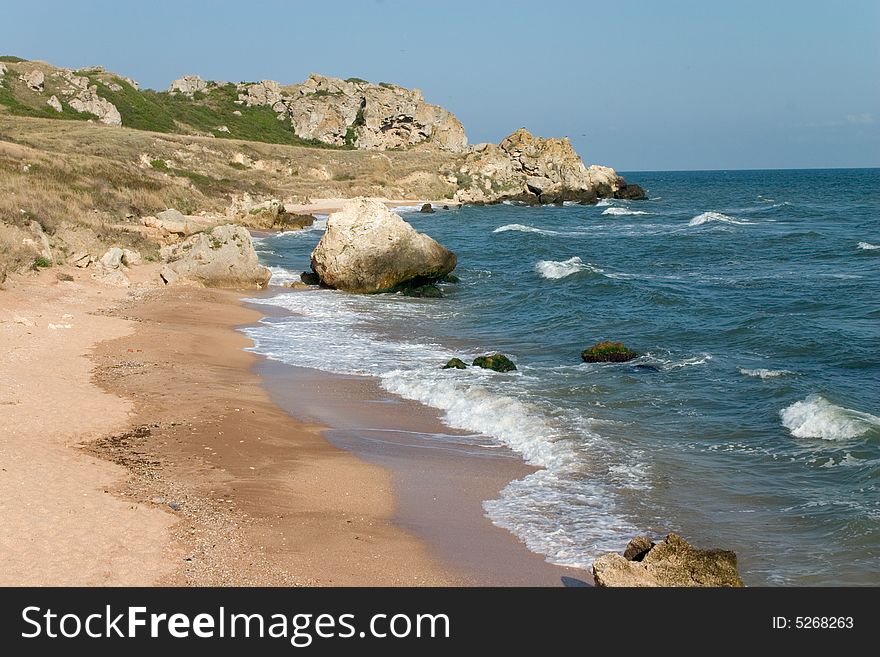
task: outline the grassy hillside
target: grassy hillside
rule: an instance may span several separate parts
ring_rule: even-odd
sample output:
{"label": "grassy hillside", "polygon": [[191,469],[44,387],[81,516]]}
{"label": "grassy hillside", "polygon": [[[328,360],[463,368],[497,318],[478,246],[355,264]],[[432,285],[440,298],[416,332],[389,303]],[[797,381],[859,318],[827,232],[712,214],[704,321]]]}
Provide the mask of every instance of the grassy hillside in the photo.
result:
{"label": "grassy hillside", "polygon": [[[320,148],[337,148],[315,140],[303,140],[295,134],[289,122],[279,120],[270,107],[250,107],[234,104],[238,97],[237,86],[231,83],[213,85],[203,92],[196,93],[193,98],[169,93],[135,89],[125,78],[99,69],[81,69],[74,73],[88,78],[97,88],[97,94],[116,106],[126,127],[170,134],[208,135],[224,139],[237,139],[278,144],[309,146]],[[70,109],[61,90],[64,82],[51,74],[59,70],[42,62],[29,62],[13,56],[2,56],[0,62],[6,63],[8,71],[0,88],[0,106],[13,115],[86,121],[95,117]],[[46,77],[44,91],[38,92],[30,89],[17,76],[35,69],[43,71]],[[63,111],[59,113],[45,103],[54,94],[62,101]],[[110,84],[121,89],[115,91]]]}
{"label": "grassy hillside", "polygon": [[455,166],[460,156],[424,150],[379,153],[355,150],[327,149],[253,141],[194,136],[106,126],[82,121],[64,121],[28,116],[0,107],[0,244],[0,278],[4,270],[17,270],[32,265],[39,254],[23,240],[34,239],[32,221],[48,235],[55,259],[62,260],[73,251],[86,250],[98,255],[110,245],[132,246],[147,254],[156,249],[142,238],[140,217],[174,207],[186,213],[223,213],[234,197],[247,193],[256,198],[277,198],[293,203],[319,198],[364,195],[397,198],[450,198],[456,188],[439,172]]}

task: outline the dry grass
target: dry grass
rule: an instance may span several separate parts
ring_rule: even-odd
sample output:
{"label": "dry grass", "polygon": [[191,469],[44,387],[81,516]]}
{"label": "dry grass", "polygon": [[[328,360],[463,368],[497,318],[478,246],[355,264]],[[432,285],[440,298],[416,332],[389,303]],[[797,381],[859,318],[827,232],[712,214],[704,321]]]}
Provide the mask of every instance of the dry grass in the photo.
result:
{"label": "dry grass", "polygon": [[63,256],[76,249],[97,252],[111,245],[130,246],[149,253],[152,248],[136,230],[140,217],[174,207],[186,213],[222,212],[236,196],[247,193],[257,199],[277,197],[287,202],[306,202],[310,199],[370,195],[397,198],[441,198],[451,196],[454,189],[440,172],[455,166],[458,156],[426,149],[383,153],[335,150],[155,133],[81,122],[12,116],[0,109],[0,269],[18,270],[32,255],[20,245],[31,221],[37,222],[50,237],[53,253]]}

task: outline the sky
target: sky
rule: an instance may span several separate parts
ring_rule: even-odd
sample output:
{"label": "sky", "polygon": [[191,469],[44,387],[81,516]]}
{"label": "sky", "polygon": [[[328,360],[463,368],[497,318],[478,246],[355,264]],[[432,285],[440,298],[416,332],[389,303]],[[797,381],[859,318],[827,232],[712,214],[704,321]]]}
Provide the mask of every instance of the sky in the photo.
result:
{"label": "sky", "polygon": [[427,100],[452,110],[462,121],[471,142],[497,141],[521,126],[540,136],[569,136],[586,163],[602,163],[622,171],[700,169],[851,167],[880,166],[880,1],[742,0],[737,1],[629,0],[458,1],[386,0],[250,0],[246,1],[154,0],[147,2],[48,0],[4,2],[0,14],[0,52],[74,68],[97,64],[159,90],[186,73],[224,81],[272,79],[288,84],[304,80],[310,73],[392,82],[422,89]]}

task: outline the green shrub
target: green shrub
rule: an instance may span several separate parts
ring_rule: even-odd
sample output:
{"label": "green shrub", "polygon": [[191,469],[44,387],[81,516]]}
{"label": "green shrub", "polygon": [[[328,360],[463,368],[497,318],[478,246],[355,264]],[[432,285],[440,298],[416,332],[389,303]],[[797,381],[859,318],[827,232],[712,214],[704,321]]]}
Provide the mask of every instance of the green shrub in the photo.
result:
{"label": "green shrub", "polygon": [[36,270],[43,268],[47,268],[52,266],[52,261],[44,256],[40,256],[35,258],[33,262],[33,268]]}

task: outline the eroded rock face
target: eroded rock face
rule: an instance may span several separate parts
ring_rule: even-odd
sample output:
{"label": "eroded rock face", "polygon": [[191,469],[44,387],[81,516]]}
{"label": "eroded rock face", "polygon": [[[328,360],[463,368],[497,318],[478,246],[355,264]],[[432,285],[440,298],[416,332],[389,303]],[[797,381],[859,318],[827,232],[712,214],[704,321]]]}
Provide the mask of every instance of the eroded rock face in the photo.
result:
{"label": "eroded rock face", "polygon": [[224,225],[215,227],[208,233],[200,233],[193,235],[183,242],[172,247],[165,247],[163,255],[169,260],[159,273],[166,284],[194,284],[212,287],[239,288],[261,288],[266,286],[272,273],[260,264],[250,235],[246,229],[239,226]]}
{"label": "eroded rock face", "polygon": [[740,587],[744,585],[737,571],[737,560],[734,552],[714,549],[702,550],[696,549],[677,534],[669,534],[665,540],[655,544],[645,537],[636,537],[629,543],[623,557],[615,552],[600,556],[592,565],[596,585],[600,587]]}
{"label": "eroded rock face", "polygon": [[106,125],[117,126],[122,125],[121,115],[116,107],[110,102],[97,94],[97,87],[92,84],[88,89],[81,91],[73,98],[69,102],[70,107],[80,113],[88,113],[96,116],[99,122]]}
{"label": "eroded rock face", "polygon": [[[519,129],[496,145],[486,144],[475,147],[458,169],[449,173],[448,179],[460,187],[455,197],[457,201],[465,203],[492,203],[504,200],[513,200],[536,204],[550,204],[568,202],[594,203],[598,197],[616,197],[621,190],[629,188],[626,183],[612,168],[593,165],[587,168],[567,139],[544,139],[535,137],[525,129]],[[632,186],[628,198],[642,198],[644,193],[638,186]]]}
{"label": "eroded rock face", "polygon": [[53,95],[47,100],[47,105],[48,105],[57,112],[62,112],[63,108],[57,96]]}
{"label": "eroded rock face", "polygon": [[27,85],[32,91],[41,92],[43,91],[45,77],[43,72],[39,70],[33,70],[29,72],[21,75],[18,78]]}
{"label": "eroded rock face", "polygon": [[432,281],[443,277],[455,268],[457,260],[455,255],[428,236],[418,232],[409,224],[386,208],[381,202],[371,199],[359,198],[348,202],[341,211],[329,215],[326,232],[311,255],[312,269],[326,286],[357,293],[373,293],[391,290],[410,281]]}
{"label": "eroded rock face", "polygon": [[336,145],[347,145],[368,150],[383,150],[409,147],[424,143],[455,152],[463,152],[468,145],[463,126],[452,113],[441,107],[426,103],[420,91],[389,84],[374,84],[361,80],[344,80],[312,74],[304,83],[283,88],[273,81],[239,85],[239,100],[249,106],[268,106],[290,123],[299,137]]}
{"label": "eroded rock face", "polygon": [[180,94],[191,98],[196,92],[203,91],[208,88],[208,83],[197,75],[188,75],[172,81],[168,89],[169,93],[174,94]]}

